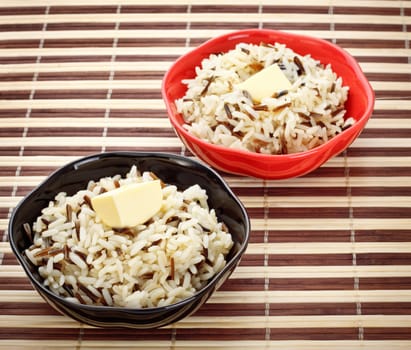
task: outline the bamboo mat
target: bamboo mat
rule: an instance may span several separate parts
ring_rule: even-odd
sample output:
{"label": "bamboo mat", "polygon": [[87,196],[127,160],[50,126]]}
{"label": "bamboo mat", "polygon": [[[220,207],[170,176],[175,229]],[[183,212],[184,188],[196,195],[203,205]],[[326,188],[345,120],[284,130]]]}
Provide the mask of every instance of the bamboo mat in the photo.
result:
{"label": "bamboo mat", "polygon": [[[0,238],[0,349],[105,349],[109,348],[176,349],[411,349],[411,1],[323,0],[294,1],[202,0],[198,1],[72,0],[64,3],[57,0],[1,0],[0,5]],[[9,215],[17,202],[53,170],[73,159],[96,152],[117,150],[164,151],[191,156],[175,135],[167,118],[160,91],[163,74],[176,58],[214,35],[245,28],[270,28],[311,35],[337,43],[357,58],[376,92],[375,111],[365,130],[349,149],[307,176],[290,180],[268,181],[222,174],[250,212],[252,227],[250,244],[240,266],[218,292],[193,316],[166,328],[155,330],[102,329],[86,326],[58,314],[42,300],[32,288],[11,252],[6,235]]]}

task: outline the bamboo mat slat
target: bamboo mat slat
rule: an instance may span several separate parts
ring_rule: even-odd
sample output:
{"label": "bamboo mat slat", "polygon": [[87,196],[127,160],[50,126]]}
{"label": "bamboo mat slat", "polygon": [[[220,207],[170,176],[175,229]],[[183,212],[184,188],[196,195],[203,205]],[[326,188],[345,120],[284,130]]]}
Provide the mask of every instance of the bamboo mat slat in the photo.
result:
{"label": "bamboo mat slat", "polygon": [[[411,8],[410,4],[406,2],[400,5],[394,1],[386,0],[379,0],[377,7],[374,0],[348,0],[343,2],[324,0],[296,0],[290,5],[289,1],[285,0],[277,0],[276,5],[288,5],[298,8],[303,5],[311,7],[312,6],[323,6],[338,5],[340,7],[367,7],[382,8],[382,9],[402,6],[405,8]],[[6,0],[2,2],[2,7],[31,7],[54,6],[62,5],[58,0],[43,0],[39,1],[35,0]],[[108,6],[117,6],[119,1],[115,0],[73,0],[70,4],[73,6],[99,6],[103,5]],[[206,5],[211,6],[220,4],[235,6],[239,5],[246,6],[250,5],[249,0],[226,0],[222,1],[216,0],[197,0],[196,5]],[[175,0],[171,3],[166,0],[157,0],[149,5],[167,6],[172,5],[187,5],[187,1],[183,0]],[[143,2],[134,0],[123,0],[120,3],[124,5],[143,5],[147,6],[147,4]],[[264,6],[272,4],[271,0],[261,0],[259,3]]]}
{"label": "bamboo mat slat", "polygon": [[[36,47],[28,48],[20,47],[16,48],[10,47],[0,48],[0,57],[5,58],[9,57],[13,58],[20,57],[35,57],[40,56],[44,58],[52,57],[56,60],[56,56],[68,60],[75,58],[78,59],[84,56],[107,57],[113,54],[114,50],[112,47],[63,47]],[[142,56],[154,57],[159,60],[163,59],[165,60],[171,56],[179,56],[189,51],[190,47],[176,46],[164,46],[158,47],[150,45],[142,47],[116,47],[115,52],[117,56],[133,56],[137,57]],[[363,48],[365,47],[353,48],[347,47],[346,50],[355,57],[379,57],[395,59],[407,58],[410,54],[411,50],[403,48],[393,48],[389,49],[381,48]]]}
{"label": "bamboo mat slat", "polygon": [[[359,302],[396,303],[411,302],[411,290],[406,290],[400,291],[395,295],[389,290],[378,290],[352,291],[348,290],[338,291],[331,290],[327,291],[249,291],[245,297],[243,291],[218,291],[213,295],[209,301],[210,304],[227,304],[228,298],[232,304],[243,304],[245,303],[260,304],[262,300],[275,304],[290,303],[296,303],[300,304],[311,303],[346,303]],[[43,302],[41,298],[35,291],[0,291],[0,301],[14,303],[38,303]]]}
{"label": "bamboo mat slat", "polygon": [[[91,17],[87,14],[48,14],[26,15],[3,15],[2,24],[41,24],[45,23],[49,24],[60,23],[111,23],[115,22],[126,23],[134,23],[136,22],[149,24],[154,22],[169,23],[205,22],[208,23],[220,22],[235,23],[241,23],[245,20],[234,13],[198,13],[186,12],[184,13],[174,13],[172,17],[167,13],[106,13],[102,14],[96,13]],[[348,23],[368,23],[391,24],[411,24],[411,18],[407,17],[402,17],[398,12],[398,16],[382,15],[353,15],[349,17],[344,15],[332,14],[327,13],[323,14],[281,13],[276,13],[276,21],[280,23],[294,23],[297,21],[300,23]],[[273,21],[271,13],[256,13],[249,13],[247,20],[264,23]]]}
{"label": "bamboo mat slat", "polygon": [[[57,0],[2,0],[0,7],[0,349],[221,349],[386,349],[411,350],[411,1],[330,0],[262,0],[255,2],[248,0],[156,0],[149,3],[138,0],[74,0],[64,3]],[[84,325],[58,314],[35,292],[11,251],[6,234],[11,211],[23,197],[57,168],[82,156],[103,151],[119,150],[164,151],[192,157],[172,130],[161,96],[161,81],[168,67],[180,56],[213,36],[244,28],[268,28],[316,36],[340,45],[356,58],[375,91],[376,101],[373,116],[360,136],[348,150],[330,160],[319,169],[301,178],[277,181],[222,174],[249,211],[252,228],[250,243],[240,265],[228,280],[196,314],[175,324],[156,330],[101,329]]]}

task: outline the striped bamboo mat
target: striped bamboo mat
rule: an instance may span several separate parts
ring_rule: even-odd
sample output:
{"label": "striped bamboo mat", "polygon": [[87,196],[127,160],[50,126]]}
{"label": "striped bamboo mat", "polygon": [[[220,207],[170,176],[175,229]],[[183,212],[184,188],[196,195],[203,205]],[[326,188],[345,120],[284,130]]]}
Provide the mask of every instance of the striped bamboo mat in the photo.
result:
{"label": "striped bamboo mat", "polygon": [[[411,1],[250,0],[180,0],[143,2],[138,0],[72,0],[64,3],[58,0],[1,0],[0,5],[0,238],[0,348],[9,349],[99,349],[103,348],[184,349],[411,349],[411,16]],[[376,92],[375,112],[361,136],[348,150],[305,177],[281,181],[267,181],[222,174],[249,210],[252,223],[251,241],[241,264],[226,284],[193,316],[164,329],[141,331],[122,329],[104,330],[83,325],[58,314],[35,293],[11,252],[6,235],[8,219],[12,209],[24,195],[56,168],[78,157],[102,151],[123,150],[164,151],[190,156],[172,130],[160,94],[161,81],[165,71],[176,58],[214,35],[245,28],[270,28],[311,35],[337,43],[357,58]]]}

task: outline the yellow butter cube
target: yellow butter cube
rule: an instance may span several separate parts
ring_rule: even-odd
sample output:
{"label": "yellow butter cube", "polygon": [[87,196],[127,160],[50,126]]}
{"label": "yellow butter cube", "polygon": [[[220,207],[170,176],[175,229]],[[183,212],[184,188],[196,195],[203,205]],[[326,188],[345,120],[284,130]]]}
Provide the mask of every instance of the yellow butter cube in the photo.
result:
{"label": "yellow butter cube", "polygon": [[239,84],[238,83],[238,88],[242,90],[246,90],[251,96],[254,102],[260,103],[263,98],[272,96],[276,93],[282,91],[290,89],[292,85],[288,79],[281,70],[277,64],[273,64],[263,69],[250,77],[246,80]]}
{"label": "yellow butter cube", "polygon": [[91,199],[93,208],[99,218],[107,225],[115,228],[136,226],[145,222],[160,210],[163,198],[160,180],[156,180],[147,182],[128,184],[96,196]]}

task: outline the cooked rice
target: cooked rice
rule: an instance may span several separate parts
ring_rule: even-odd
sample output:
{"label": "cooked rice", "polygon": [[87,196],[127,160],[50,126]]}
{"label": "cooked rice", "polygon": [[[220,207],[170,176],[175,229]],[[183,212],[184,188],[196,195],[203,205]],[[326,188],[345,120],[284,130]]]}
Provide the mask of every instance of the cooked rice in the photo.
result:
{"label": "cooked rice", "polygon": [[33,245],[24,252],[29,260],[38,267],[39,273],[44,280],[43,284],[52,291],[77,303],[142,308],[163,306],[171,304],[191,296],[225,266],[227,256],[233,244],[232,238],[224,223],[218,221],[215,211],[208,208],[206,191],[198,185],[194,185],[181,192],[176,186],[163,184],[163,202],[160,211],[144,224],[134,227],[118,229],[109,227],[102,223],[90,205],[90,199],[98,194],[126,184],[153,180],[157,178],[155,174],[145,171],[141,176],[134,165],[124,179],[119,175],[103,178],[96,182],[91,180],[86,188],[69,197],[65,192],[59,193],[33,224]]}
{"label": "cooked rice", "polygon": [[[188,86],[185,96],[175,101],[178,112],[183,114],[185,122],[184,127],[195,136],[214,144],[266,154],[283,154],[300,152],[311,149],[324,143],[354,123],[352,118],[344,118],[346,111],[344,106],[348,93],[348,87],[342,85],[342,79],[333,72],[330,65],[325,66],[308,55],[301,56],[282,44],[276,43],[272,45],[263,43],[259,45],[240,43],[234,49],[222,54],[213,54],[202,61],[201,67],[196,67],[196,78],[182,81]],[[290,91],[280,91],[273,96],[262,99],[257,105],[248,93],[239,89],[237,85],[262,69],[271,65],[277,63],[292,85]]]}

